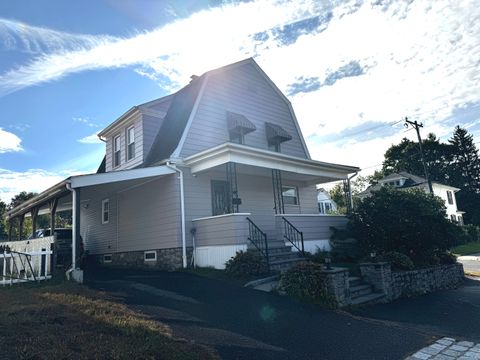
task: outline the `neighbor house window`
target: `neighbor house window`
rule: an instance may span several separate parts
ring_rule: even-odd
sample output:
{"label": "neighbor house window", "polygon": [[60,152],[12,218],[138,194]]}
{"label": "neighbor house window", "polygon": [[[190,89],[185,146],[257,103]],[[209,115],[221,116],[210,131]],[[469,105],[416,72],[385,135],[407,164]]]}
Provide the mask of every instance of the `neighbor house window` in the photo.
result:
{"label": "neighbor house window", "polygon": [[298,199],[298,191],[296,187],[288,186],[283,186],[282,189],[282,193],[283,201],[285,205],[297,205],[299,204]]}
{"label": "neighbor house window", "polygon": [[106,199],[102,201],[102,224],[106,224],[109,223],[109,216],[110,210],[109,203],[109,199]]}
{"label": "neighbor house window", "polygon": [[456,215],[452,215],[454,214],[450,215],[451,221],[455,223],[457,222],[457,220]]}
{"label": "neighbor house window", "polygon": [[120,150],[120,135],[114,137],[113,146],[113,150],[114,154],[113,159],[113,167],[117,167],[119,166],[121,161]]}
{"label": "neighbor house window", "polygon": [[157,259],[157,255],[156,251],[145,251],[144,254],[144,261],[147,262],[152,261],[156,261]]}
{"label": "neighbor house window", "polygon": [[135,156],[135,129],[132,125],[132,127],[128,128],[127,133],[127,161],[133,159]]}
{"label": "neighbor house window", "polygon": [[448,204],[452,205],[454,204],[453,199],[453,193],[451,191],[447,191]]}

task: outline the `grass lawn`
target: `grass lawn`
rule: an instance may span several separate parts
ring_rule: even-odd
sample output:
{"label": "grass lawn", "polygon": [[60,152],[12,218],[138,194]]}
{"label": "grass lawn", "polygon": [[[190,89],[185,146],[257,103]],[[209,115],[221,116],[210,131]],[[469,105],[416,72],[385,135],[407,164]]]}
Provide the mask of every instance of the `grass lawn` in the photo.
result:
{"label": "grass lawn", "polygon": [[131,310],[113,298],[108,298],[104,293],[92,290],[84,286],[66,282],[52,283],[37,285],[26,284],[0,288],[0,346],[2,359],[219,359],[214,350],[174,338],[169,327],[142,314]]}
{"label": "grass lawn", "polygon": [[478,253],[480,253],[480,242],[473,242],[469,243],[457,246],[451,249],[452,253],[458,256],[467,255]]}

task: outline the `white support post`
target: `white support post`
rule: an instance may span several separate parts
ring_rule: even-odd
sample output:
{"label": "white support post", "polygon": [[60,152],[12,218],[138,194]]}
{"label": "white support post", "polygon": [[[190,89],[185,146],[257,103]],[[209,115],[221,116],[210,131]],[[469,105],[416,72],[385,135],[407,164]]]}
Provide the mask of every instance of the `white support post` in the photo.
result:
{"label": "white support post", "polygon": [[6,257],[6,252],[4,249],[3,258],[3,273],[2,282],[5,287],[6,277],[6,269],[7,271],[6,265],[7,267],[6,262],[7,262]]}
{"label": "white support post", "polygon": [[10,253],[10,285],[14,284],[13,283],[13,276],[12,278],[13,272],[13,255],[14,254]]}

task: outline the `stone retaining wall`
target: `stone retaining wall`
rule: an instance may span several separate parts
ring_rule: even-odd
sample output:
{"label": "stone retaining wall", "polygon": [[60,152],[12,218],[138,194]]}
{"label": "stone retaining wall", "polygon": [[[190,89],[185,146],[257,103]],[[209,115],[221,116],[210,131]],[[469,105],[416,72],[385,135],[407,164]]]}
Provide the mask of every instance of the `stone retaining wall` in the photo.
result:
{"label": "stone retaining wall", "polygon": [[[144,261],[144,251],[139,251],[116,253],[96,255],[92,255],[91,257],[95,263],[104,266],[120,268],[141,269],[172,270],[176,270],[183,267],[182,254],[182,247],[177,248],[159,249],[148,250],[148,252],[152,251],[156,251],[156,261]],[[192,254],[192,248],[187,248],[187,258],[189,262]],[[105,261],[105,255],[111,255],[111,261]]]}
{"label": "stone retaining wall", "polygon": [[366,263],[360,264],[360,267],[363,280],[369,283],[374,287],[375,291],[381,292],[385,294],[384,301],[389,302],[402,297],[406,297],[416,295],[420,295],[443,289],[448,289],[457,287],[462,283],[464,276],[463,265],[459,263],[448,265],[443,265],[409,271],[392,271],[389,263]]}

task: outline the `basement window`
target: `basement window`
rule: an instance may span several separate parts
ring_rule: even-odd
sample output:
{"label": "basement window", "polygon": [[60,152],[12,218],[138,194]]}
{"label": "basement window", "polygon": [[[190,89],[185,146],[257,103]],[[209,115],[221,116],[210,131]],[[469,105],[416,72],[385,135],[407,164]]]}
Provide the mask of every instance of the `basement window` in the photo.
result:
{"label": "basement window", "polygon": [[157,259],[157,252],[155,251],[145,251],[144,254],[144,261],[147,262],[156,261]]}
{"label": "basement window", "polygon": [[112,254],[105,254],[103,257],[103,263],[111,263],[112,261]]}

